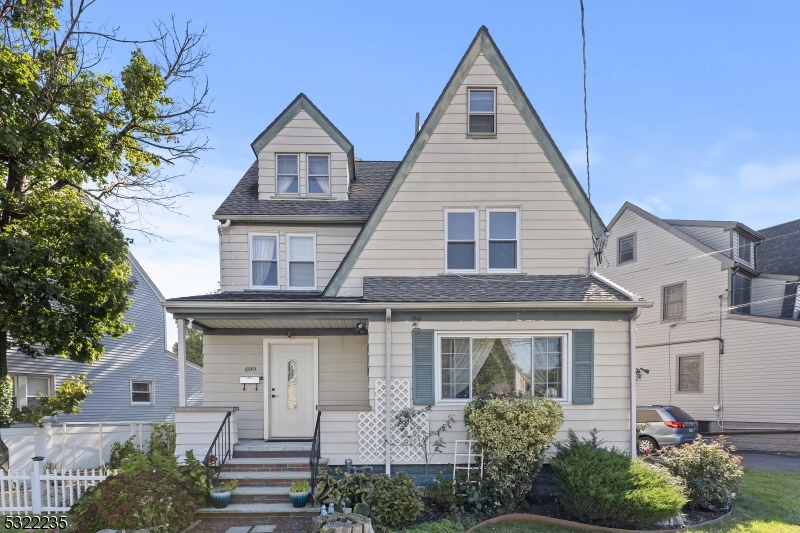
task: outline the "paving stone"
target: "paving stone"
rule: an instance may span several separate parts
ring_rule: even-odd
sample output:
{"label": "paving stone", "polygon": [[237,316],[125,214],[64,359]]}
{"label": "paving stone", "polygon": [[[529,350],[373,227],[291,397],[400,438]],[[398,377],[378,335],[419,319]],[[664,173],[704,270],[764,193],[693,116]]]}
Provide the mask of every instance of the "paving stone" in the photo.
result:
{"label": "paving stone", "polygon": [[256,525],[251,531],[250,533],[271,533],[276,529],[276,525]]}
{"label": "paving stone", "polygon": [[231,527],[224,533],[247,533],[249,532],[251,527],[249,526],[238,526],[236,527]]}

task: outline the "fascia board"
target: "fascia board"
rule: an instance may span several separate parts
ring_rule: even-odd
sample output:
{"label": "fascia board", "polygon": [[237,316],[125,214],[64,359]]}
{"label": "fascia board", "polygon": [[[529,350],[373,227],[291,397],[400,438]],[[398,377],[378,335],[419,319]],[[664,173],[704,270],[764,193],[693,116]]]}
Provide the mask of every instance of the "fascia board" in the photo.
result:
{"label": "fascia board", "polygon": [[414,139],[367,221],[323,292],[325,296],[336,296],[346,280],[360,255],[392,201],[404,182],[443,116],[453,97],[460,87],[478,56],[483,52],[551,164],[594,235],[599,238],[605,232],[606,228],[565,159],[555,144],[490,35],[486,27],[482,26],[477,33]]}
{"label": "fascia board", "polygon": [[216,214],[212,216],[212,220],[225,221],[230,220],[234,222],[279,223],[300,223],[307,224],[311,223],[330,224],[362,224],[367,220],[368,216],[331,216],[313,215],[309,216],[303,215],[294,215],[290,216],[284,215],[226,215]]}

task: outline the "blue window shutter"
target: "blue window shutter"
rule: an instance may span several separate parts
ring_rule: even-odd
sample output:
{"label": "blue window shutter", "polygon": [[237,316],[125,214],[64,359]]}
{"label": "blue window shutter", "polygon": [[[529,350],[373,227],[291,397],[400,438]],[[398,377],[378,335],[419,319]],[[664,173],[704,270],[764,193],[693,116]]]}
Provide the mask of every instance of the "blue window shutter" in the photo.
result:
{"label": "blue window shutter", "polygon": [[434,356],[435,352],[434,341],[434,330],[413,329],[412,334],[412,381],[413,401],[414,405],[433,405],[435,401]]}
{"label": "blue window shutter", "polygon": [[593,377],[594,355],[594,329],[578,329],[573,331],[572,339],[573,349],[573,355],[572,359],[573,373],[572,404],[593,404]]}

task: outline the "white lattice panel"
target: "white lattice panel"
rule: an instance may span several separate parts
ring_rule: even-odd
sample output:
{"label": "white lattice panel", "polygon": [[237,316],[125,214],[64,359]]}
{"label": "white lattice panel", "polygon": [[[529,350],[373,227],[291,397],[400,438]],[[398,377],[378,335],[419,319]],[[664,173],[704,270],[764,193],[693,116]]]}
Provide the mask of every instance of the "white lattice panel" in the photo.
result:
{"label": "white lattice panel", "polygon": [[[369,464],[385,462],[386,425],[386,380],[376,380],[375,387],[375,409],[370,412],[359,412],[359,459],[362,464]],[[421,449],[410,446],[401,446],[394,443],[403,441],[403,437],[397,429],[393,427],[392,436],[391,459],[392,463],[414,463],[426,461]],[[412,405],[411,396],[411,382],[406,379],[394,379],[392,383],[392,415],[404,408]],[[416,431],[427,432],[429,427],[427,414],[421,413],[414,423]]]}

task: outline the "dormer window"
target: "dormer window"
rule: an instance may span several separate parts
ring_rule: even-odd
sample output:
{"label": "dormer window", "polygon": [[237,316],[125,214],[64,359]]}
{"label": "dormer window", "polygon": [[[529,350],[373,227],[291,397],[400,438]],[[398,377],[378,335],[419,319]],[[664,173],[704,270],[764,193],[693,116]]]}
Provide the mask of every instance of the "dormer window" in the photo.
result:
{"label": "dormer window", "polygon": [[490,89],[468,89],[468,134],[480,136],[494,136],[496,133],[496,90],[492,88]]}
{"label": "dormer window", "polygon": [[328,155],[308,155],[308,194],[313,195],[330,195],[330,168]]}
{"label": "dormer window", "polygon": [[277,194],[299,194],[299,156],[295,154],[290,155],[277,155]]}
{"label": "dormer window", "polygon": [[747,262],[748,263],[752,263],[751,257],[752,255],[752,241],[739,233],[738,238],[738,251],[739,261]]}

